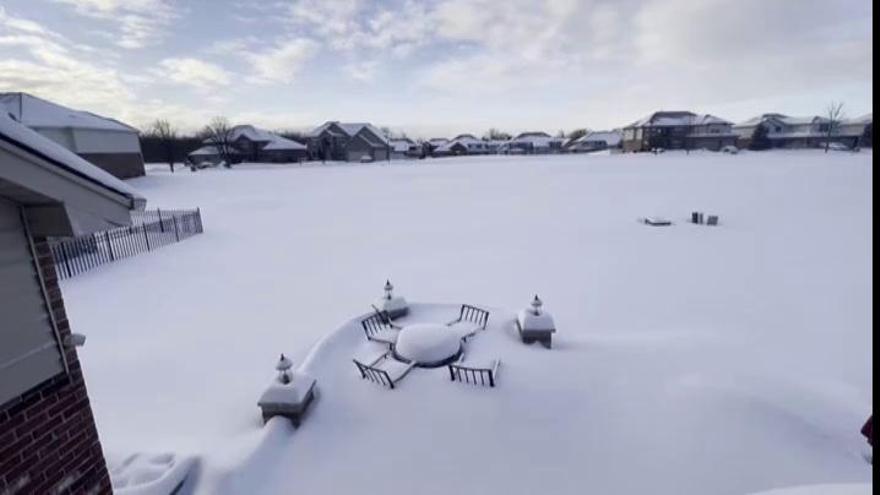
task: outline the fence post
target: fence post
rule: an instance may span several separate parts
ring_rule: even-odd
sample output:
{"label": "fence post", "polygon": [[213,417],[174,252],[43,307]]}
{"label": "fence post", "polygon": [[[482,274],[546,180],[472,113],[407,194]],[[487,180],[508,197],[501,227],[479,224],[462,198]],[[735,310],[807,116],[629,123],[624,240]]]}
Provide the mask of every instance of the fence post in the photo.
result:
{"label": "fence post", "polygon": [[175,214],[171,216],[173,221],[176,238],[178,242],[180,241],[180,237],[178,225]]}
{"label": "fence post", "polygon": [[110,237],[109,230],[105,232],[105,237],[107,244],[110,257],[110,261],[115,261],[115,254],[114,254],[112,245]]}
{"label": "fence post", "polygon": [[160,232],[164,233],[164,226],[162,218],[161,211],[158,207],[157,209],[157,213],[159,220],[160,228]]}
{"label": "fence post", "polygon": [[148,251],[150,251],[151,250],[147,227],[147,226],[148,225],[144,224],[142,226],[144,233],[146,241],[146,246]]}

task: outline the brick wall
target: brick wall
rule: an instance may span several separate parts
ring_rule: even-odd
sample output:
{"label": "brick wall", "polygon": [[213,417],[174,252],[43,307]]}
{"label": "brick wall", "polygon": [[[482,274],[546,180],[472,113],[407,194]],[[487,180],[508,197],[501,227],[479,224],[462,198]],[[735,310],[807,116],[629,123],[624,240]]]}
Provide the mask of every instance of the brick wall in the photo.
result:
{"label": "brick wall", "polygon": [[[112,493],[108,474],[92,413],[80,365],[74,348],[66,348],[65,352],[71,373],[58,375],[21,396],[0,406],[0,494],[47,494]],[[52,310],[62,339],[71,333],[48,244],[41,239],[35,241],[38,259],[45,281]]]}

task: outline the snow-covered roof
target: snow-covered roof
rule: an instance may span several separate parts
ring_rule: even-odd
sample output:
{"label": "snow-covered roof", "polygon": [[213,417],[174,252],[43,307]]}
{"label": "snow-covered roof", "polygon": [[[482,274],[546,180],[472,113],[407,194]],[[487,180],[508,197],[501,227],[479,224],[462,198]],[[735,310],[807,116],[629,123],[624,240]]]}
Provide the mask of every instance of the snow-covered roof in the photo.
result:
{"label": "snow-covered roof", "polygon": [[411,147],[415,145],[413,141],[407,138],[390,139],[392,147],[395,152],[407,152]]}
{"label": "snow-covered roof", "polygon": [[525,132],[521,133],[512,139],[514,141],[531,141],[530,137],[531,138],[548,138],[552,136],[544,132],[540,131],[534,132]]}
{"label": "snow-covered roof", "polygon": [[530,144],[535,147],[548,147],[552,144],[557,143],[561,144],[565,142],[565,138],[554,137],[542,132],[526,132],[528,133],[523,133],[508,141],[506,144],[512,144],[521,143]]}
{"label": "snow-covered roof", "polygon": [[792,126],[803,125],[810,125],[818,123],[827,123],[829,119],[819,116],[792,116],[776,113],[767,113],[751,118],[734,126],[739,128],[748,127],[754,127],[764,122],[771,121],[776,121],[784,125]]}
{"label": "snow-covered roof", "polygon": [[631,124],[627,127],[631,128],[638,127],[675,127],[686,126],[717,125],[729,125],[733,123],[709,114],[697,114],[687,111],[658,111]]}
{"label": "snow-covered roof", "polygon": [[220,155],[220,152],[217,146],[211,145],[206,145],[195,150],[191,152],[188,156],[213,156]]}
{"label": "snow-covered roof", "polygon": [[596,131],[594,132],[590,132],[579,138],[573,141],[573,144],[580,143],[604,142],[609,146],[615,146],[619,145],[622,139],[622,133],[619,131]]}
{"label": "snow-covered roof", "polygon": [[471,134],[462,134],[455,137],[450,143],[454,142],[458,142],[466,145],[469,144],[482,143],[483,141],[477,138]]}
{"label": "snow-covered roof", "polygon": [[873,124],[873,113],[869,113],[856,118],[844,120],[844,124]]}
{"label": "snow-covered roof", "polygon": [[436,149],[437,152],[447,152],[453,150],[451,149],[457,145],[460,146],[467,147],[466,144],[458,140],[452,140],[439,145]]}
{"label": "snow-covered roof", "polygon": [[433,145],[441,145],[449,142],[449,139],[445,138],[433,138],[428,141],[428,142]]}
{"label": "snow-covered roof", "polygon": [[146,201],[137,190],[110,174],[85,160],[66,148],[18,122],[8,115],[0,112],[0,138],[63,169],[87,180],[131,199],[134,205],[143,205]]}
{"label": "snow-covered roof", "polygon": [[32,128],[72,128],[91,129],[137,133],[137,129],[110,118],[103,117],[86,111],[76,110],[53,103],[26,93],[0,93],[0,104],[5,108],[5,112],[20,123]]}
{"label": "snow-covered roof", "polygon": [[374,134],[387,145],[390,144],[385,133],[370,123],[344,123],[336,121],[328,121],[309,132],[307,136],[312,137],[316,137],[320,135],[325,131],[331,128],[335,125],[345,133],[349,137],[353,137],[365,129],[367,129]]}
{"label": "snow-covered roof", "polygon": [[[230,141],[235,141],[241,138],[244,138],[257,143],[268,143],[261,149],[266,150],[306,150],[306,146],[296,141],[284,138],[269,131],[255,127],[251,125],[239,125],[230,129]],[[208,137],[203,142],[208,145],[195,151],[205,150],[204,154],[216,154],[216,148],[209,145],[214,142],[214,137]],[[215,148],[213,153],[209,153],[211,148]]]}

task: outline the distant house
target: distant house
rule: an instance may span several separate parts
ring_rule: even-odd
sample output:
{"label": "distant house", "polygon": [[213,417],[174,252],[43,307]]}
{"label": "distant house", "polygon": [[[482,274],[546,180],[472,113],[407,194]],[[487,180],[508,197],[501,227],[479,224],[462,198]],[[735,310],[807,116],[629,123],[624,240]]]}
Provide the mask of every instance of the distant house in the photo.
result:
{"label": "distant house", "polygon": [[110,479],[93,415],[76,346],[78,341],[72,333],[48,237],[82,235],[131,223],[131,210],[144,208],[145,200],[126,184],[55,142],[0,113],[0,316],[0,438],[0,447],[4,452],[0,469],[0,492],[12,493],[111,493]]}
{"label": "distant house", "polygon": [[477,138],[471,134],[461,134],[434,149],[433,156],[468,155],[483,155],[491,153],[491,147],[489,143]]}
{"label": "distant house", "polygon": [[622,149],[629,152],[648,151],[656,148],[671,149],[700,149],[719,150],[725,146],[736,144],[737,136],[733,132],[731,122],[708,114],[699,115],[688,111],[658,111],[625,127],[623,131]]}
{"label": "distant house", "polygon": [[839,140],[845,144],[852,147],[872,147],[873,123],[873,114],[871,113],[856,118],[844,120],[840,125],[836,134]]}
{"label": "distant house", "polygon": [[589,132],[583,136],[572,140],[566,144],[567,151],[575,153],[599,151],[609,149],[620,149],[623,135],[622,131],[601,131]]}
{"label": "distant house", "polygon": [[[307,146],[298,142],[284,138],[268,131],[249,125],[240,125],[234,127],[230,130],[229,141],[231,145],[230,154],[234,162],[277,163],[292,163],[306,160],[308,155]],[[194,163],[209,161],[216,163],[223,159],[213,136],[204,140],[204,146],[192,152],[188,156],[190,161]]]}
{"label": "distant house", "polygon": [[408,138],[397,138],[393,139],[390,139],[391,147],[391,159],[400,159],[417,158],[421,155],[422,147],[417,143]]}
{"label": "distant house", "polygon": [[560,153],[564,151],[565,138],[552,137],[548,134],[543,132],[526,132],[520,134],[501,145],[499,149],[499,153],[510,154],[541,154]]}
{"label": "distant house", "polygon": [[119,178],[129,178],[145,175],[145,170],[137,129],[113,119],[101,116],[85,111],[76,110],[53,103],[26,93],[0,93],[0,108],[13,119],[61,145],[93,164]]}
{"label": "distant house", "polygon": [[309,155],[312,159],[338,161],[381,161],[390,159],[392,148],[391,142],[383,132],[371,124],[367,123],[344,123],[336,121],[331,121],[323,124],[307,134]]}
{"label": "distant house", "polygon": [[444,145],[450,141],[446,138],[433,138],[424,142],[423,146],[427,154],[433,156],[436,149]]}
{"label": "distant house", "polygon": [[[779,148],[801,148],[822,147],[828,139],[831,122],[826,117],[817,116],[794,117],[776,113],[768,113],[753,118],[734,126],[733,130],[738,135],[738,142],[741,147],[751,147],[753,137],[758,127],[763,126],[766,131],[766,138],[770,147]],[[850,147],[871,146],[873,115],[869,114],[856,118],[843,120],[831,134],[831,141],[842,143]]]}

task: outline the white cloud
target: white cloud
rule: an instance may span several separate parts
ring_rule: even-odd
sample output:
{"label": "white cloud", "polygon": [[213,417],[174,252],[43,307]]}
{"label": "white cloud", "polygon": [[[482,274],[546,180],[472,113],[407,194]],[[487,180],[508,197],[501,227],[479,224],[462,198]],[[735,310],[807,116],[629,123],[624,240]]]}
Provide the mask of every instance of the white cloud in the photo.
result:
{"label": "white cloud", "polygon": [[155,71],[156,75],[166,78],[176,83],[193,87],[202,90],[209,90],[230,84],[232,79],[230,74],[220,66],[195,58],[186,57],[182,58],[166,58],[159,63],[159,68]]}
{"label": "white cloud", "polygon": [[261,83],[275,83],[288,84],[293,83],[305,65],[317,52],[318,44],[313,40],[306,38],[297,38],[279,42],[271,48],[261,51],[245,53],[245,57],[249,60],[255,72],[252,82]]}
{"label": "white cloud", "polygon": [[118,26],[119,36],[115,38],[115,42],[119,47],[134,49],[156,44],[162,40],[171,24],[179,15],[177,8],[170,0],[54,0],[55,2],[70,5],[80,14],[85,16],[103,21],[109,25]]}
{"label": "white cloud", "polygon": [[376,78],[380,64],[377,60],[368,60],[347,64],[344,68],[346,73],[353,79],[357,81],[367,83],[371,82]]}

